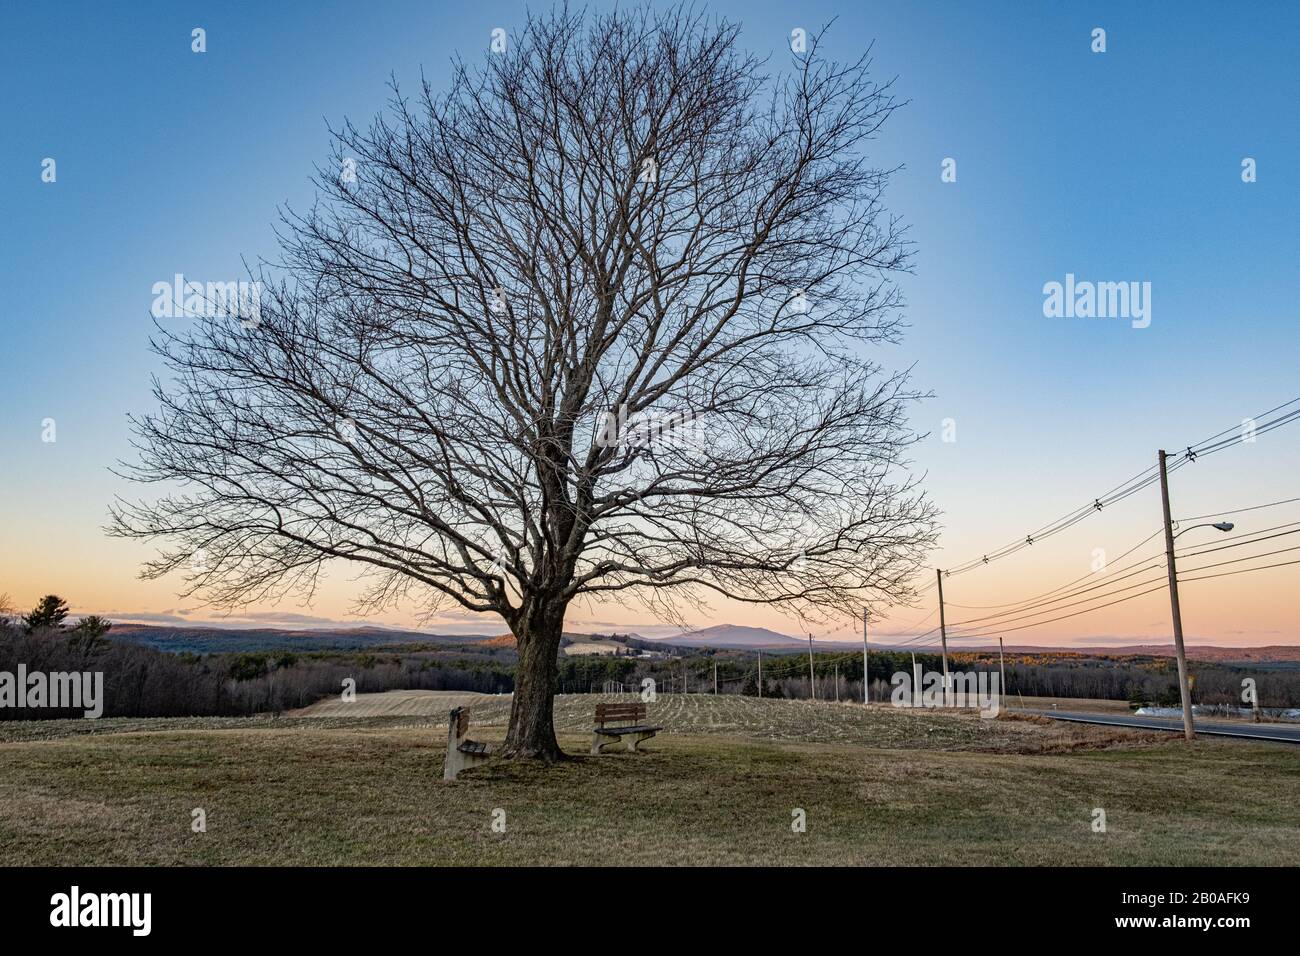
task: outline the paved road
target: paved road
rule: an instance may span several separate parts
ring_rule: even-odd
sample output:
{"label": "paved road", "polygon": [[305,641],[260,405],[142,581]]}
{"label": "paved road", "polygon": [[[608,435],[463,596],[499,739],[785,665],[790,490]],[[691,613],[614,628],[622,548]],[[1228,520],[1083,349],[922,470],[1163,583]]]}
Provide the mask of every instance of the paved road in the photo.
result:
{"label": "paved road", "polygon": [[[1223,721],[1208,721],[1197,719],[1194,724],[1197,733],[1289,743],[1300,744],[1300,725],[1271,723],[1258,724]],[[1182,732],[1182,723],[1180,719],[1118,715],[1027,708],[1016,710],[1020,713],[1037,715],[1062,720],[1146,729],[1155,729]]]}

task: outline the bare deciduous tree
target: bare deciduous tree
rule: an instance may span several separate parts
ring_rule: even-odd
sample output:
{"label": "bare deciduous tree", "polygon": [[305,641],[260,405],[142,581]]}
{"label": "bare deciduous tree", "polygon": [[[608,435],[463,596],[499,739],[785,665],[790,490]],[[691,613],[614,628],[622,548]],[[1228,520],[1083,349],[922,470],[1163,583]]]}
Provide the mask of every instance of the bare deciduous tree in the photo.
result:
{"label": "bare deciduous tree", "polygon": [[862,604],[906,599],[908,578],[933,539],[933,510],[904,473],[910,385],[864,353],[899,336],[901,299],[891,275],[907,267],[907,246],[881,200],[889,172],[872,167],[863,148],[897,106],[888,86],[871,80],[868,58],[842,65],[820,58],[815,38],[778,77],[738,47],[738,27],[681,9],[535,17],[479,69],[457,63],[449,91],[405,97],[395,84],[389,108],[364,130],[345,123],[317,180],[323,197],[309,214],[284,213],[284,260],[259,272],[264,288],[257,322],[202,318],[185,330],[162,329],[154,342],[175,378],[155,388],[161,411],[137,420],[138,479],[181,483],[161,500],[115,507],[116,532],[167,541],[145,576],[189,569],[185,592],[228,607],[315,588],[321,568],[335,559],[360,563],[374,578],[362,602],[374,609],[408,597],[502,616],[519,642],[518,676],[505,753],[559,759],[551,702],[563,621],[574,600],[638,600],[664,620],[711,595],[774,606],[816,621],[856,616]]}

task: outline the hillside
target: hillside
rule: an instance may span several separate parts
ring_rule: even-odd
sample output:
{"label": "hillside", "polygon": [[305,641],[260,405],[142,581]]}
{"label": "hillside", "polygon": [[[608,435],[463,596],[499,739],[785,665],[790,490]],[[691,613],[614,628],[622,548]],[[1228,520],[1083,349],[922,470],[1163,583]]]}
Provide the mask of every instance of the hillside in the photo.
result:
{"label": "hillside", "polygon": [[655,639],[656,643],[685,647],[710,648],[775,648],[792,649],[806,646],[803,639],[792,637],[766,628],[720,624],[672,637]]}
{"label": "hillside", "polygon": [[203,654],[260,652],[276,650],[309,651],[345,651],[406,644],[465,644],[480,641],[482,637],[445,635],[374,627],[298,630],[263,628],[186,627],[115,623],[109,635],[113,640],[144,645],[166,652]]}

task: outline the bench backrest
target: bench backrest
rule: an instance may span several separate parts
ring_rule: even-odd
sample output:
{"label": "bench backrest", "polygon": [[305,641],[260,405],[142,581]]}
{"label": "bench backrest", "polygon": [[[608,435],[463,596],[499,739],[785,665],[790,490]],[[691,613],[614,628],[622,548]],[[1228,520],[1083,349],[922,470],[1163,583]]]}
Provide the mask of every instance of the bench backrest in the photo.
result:
{"label": "bench backrest", "polygon": [[647,714],[647,707],[645,703],[625,703],[605,704],[597,704],[596,711],[596,721],[601,724],[612,721],[637,721],[645,719]]}

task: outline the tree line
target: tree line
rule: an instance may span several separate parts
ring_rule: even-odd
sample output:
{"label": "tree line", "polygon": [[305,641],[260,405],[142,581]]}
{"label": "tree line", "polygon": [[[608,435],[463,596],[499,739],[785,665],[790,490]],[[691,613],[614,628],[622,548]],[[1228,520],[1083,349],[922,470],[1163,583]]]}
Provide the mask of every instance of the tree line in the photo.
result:
{"label": "tree line", "polygon": [[[1007,655],[1005,697],[1054,697],[1128,701],[1135,705],[1177,706],[1180,702],[1174,658],[1134,657],[1040,656]],[[758,696],[758,659],[752,651],[678,649],[681,659],[634,659],[594,655],[560,662],[559,692],[601,692],[607,680],[622,683],[627,690],[639,690],[645,678],[653,679],[658,692],[680,692],[684,685],[692,692],[713,692],[715,664],[719,693]],[[1243,680],[1253,680],[1263,707],[1300,707],[1300,668],[1245,666],[1199,661],[1193,663],[1193,700],[1198,704],[1242,705]],[[814,653],[817,699],[835,699],[837,679],[839,700],[862,700],[863,661],[860,652]],[[763,697],[805,699],[813,696],[806,653],[767,653],[763,659]],[[891,678],[897,672],[912,673],[913,662],[927,672],[942,672],[942,655],[873,649],[868,656],[872,700],[887,700],[892,689]],[[999,672],[999,659],[995,653],[950,653],[949,668],[953,671]]]}
{"label": "tree line", "polygon": [[[340,693],[349,678],[359,693],[415,689],[512,693],[515,687],[517,659],[475,657],[467,652],[439,658],[417,647],[398,650],[176,654],[110,638],[112,623],[93,615],[69,624],[67,602],[48,594],[27,615],[14,614],[0,595],[0,672],[16,673],[20,663],[31,673],[98,671],[104,673],[104,716],[143,717],[184,716],[246,716],[287,711]],[[637,692],[646,678],[653,680],[658,692],[713,692],[715,668],[719,693],[759,696],[757,654],[728,650],[679,650],[679,658],[592,655],[558,658],[554,688],[556,693],[599,693],[611,682]],[[1007,659],[1005,695],[1127,700],[1135,704],[1178,705],[1175,661],[1156,657],[1113,658],[1012,656]],[[1193,698],[1197,704],[1242,704],[1243,679],[1254,680],[1262,707],[1300,707],[1300,669],[1251,667],[1195,661]],[[814,654],[817,699],[862,700],[863,665],[859,653]],[[766,698],[808,699],[813,696],[805,654],[789,653],[764,655],[761,695]],[[943,670],[940,654],[874,650],[869,655],[872,700],[888,700],[895,672],[911,673],[913,661],[928,673]],[[951,670],[998,671],[997,654],[953,653],[949,661]],[[0,707],[0,719],[46,719],[79,713]]]}
{"label": "tree line", "polygon": [[[493,661],[437,661],[417,653],[327,652],[300,654],[281,652],[197,655],[187,653],[173,654],[133,643],[110,640],[111,623],[92,615],[69,625],[67,602],[49,594],[26,616],[0,615],[0,672],[17,673],[20,663],[29,672],[103,672],[103,717],[239,716],[284,712],[343,692],[345,679],[354,680],[357,693],[402,689],[457,690],[508,694],[514,686],[513,667]],[[44,719],[80,716],[80,711],[0,707],[0,719]]]}

